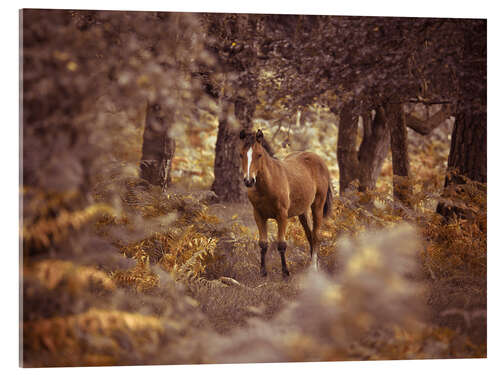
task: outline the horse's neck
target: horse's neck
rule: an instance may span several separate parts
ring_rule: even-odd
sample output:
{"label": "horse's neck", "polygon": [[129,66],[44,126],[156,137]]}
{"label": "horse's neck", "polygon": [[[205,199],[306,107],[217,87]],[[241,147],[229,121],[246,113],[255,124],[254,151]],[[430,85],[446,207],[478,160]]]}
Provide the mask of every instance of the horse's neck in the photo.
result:
{"label": "horse's neck", "polygon": [[257,189],[263,192],[266,192],[272,190],[273,184],[272,180],[273,178],[273,174],[278,166],[279,160],[273,158],[266,152],[264,155],[265,159],[263,168],[259,172],[257,176]]}

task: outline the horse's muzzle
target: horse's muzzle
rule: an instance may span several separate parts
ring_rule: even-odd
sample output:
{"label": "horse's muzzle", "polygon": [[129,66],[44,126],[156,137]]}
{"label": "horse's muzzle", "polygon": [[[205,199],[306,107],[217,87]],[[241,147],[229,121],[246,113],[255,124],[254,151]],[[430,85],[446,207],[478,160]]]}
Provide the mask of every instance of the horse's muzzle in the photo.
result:
{"label": "horse's muzzle", "polygon": [[255,185],[256,181],[256,179],[254,178],[244,178],[244,182],[245,186],[249,188]]}

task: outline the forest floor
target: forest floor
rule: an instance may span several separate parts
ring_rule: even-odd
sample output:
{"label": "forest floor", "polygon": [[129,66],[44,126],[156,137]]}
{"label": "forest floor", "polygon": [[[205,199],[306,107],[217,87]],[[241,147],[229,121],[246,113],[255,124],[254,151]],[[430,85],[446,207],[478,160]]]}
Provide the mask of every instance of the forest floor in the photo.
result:
{"label": "forest floor", "polygon": [[[424,216],[404,219],[384,209],[371,213],[336,196],[334,214],[324,223],[319,254],[320,273],[311,271],[308,245],[298,219],[291,219],[287,231],[287,260],[291,276],[283,279],[276,245],[271,246],[267,255],[268,276],[264,278],[259,274],[260,255],[257,232],[250,204],[213,203],[211,192],[176,189],[162,194],[156,187],[145,189],[129,182],[125,200],[128,207],[120,217],[103,215],[93,224],[97,234],[115,249],[99,249],[75,256],[31,257],[24,267],[24,366],[72,366],[76,365],[258,362],[293,361],[484,357],[486,352],[485,243],[477,222],[454,222],[445,226],[427,211]],[[148,234],[126,240],[137,214],[144,219]],[[270,242],[276,237],[276,224],[272,220],[269,226]]]}
{"label": "forest floor", "polygon": [[[250,204],[230,204],[218,201],[208,189],[212,178],[213,148],[190,148],[179,142],[173,186],[165,193],[137,178],[120,172],[106,173],[95,193],[95,204],[83,210],[53,218],[51,209],[69,206],[71,197],[48,197],[42,193],[34,205],[40,221],[24,230],[26,248],[36,249],[56,240],[63,245],[53,246],[50,251],[25,255],[23,266],[23,366],[55,366],[353,360],[484,357],[486,353],[486,196],[483,187],[471,184],[454,199],[474,215],[445,222],[434,211],[441,193],[448,149],[449,128],[440,130],[431,137],[422,138],[410,133],[410,151],[413,175],[411,208],[394,209],[390,159],[383,165],[376,191],[367,196],[356,193],[342,197],[334,193],[333,215],[323,223],[319,256],[320,272],[311,272],[308,242],[296,217],[290,220],[287,230],[287,262],[292,276],[283,279],[279,255],[273,243],[267,253],[267,278],[261,277],[257,230]],[[338,177],[333,141],[326,146],[313,133],[310,144],[327,162],[334,182]],[[277,226],[272,219],[268,227],[271,244],[275,239]],[[104,204],[118,195],[116,208]],[[213,140],[213,133],[190,138]],[[366,198],[375,204],[366,206]],[[23,194],[36,194],[27,189]]]}
{"label": "forest floor", "polygon": [[[277,228],[276,223],[272,221],[268,222],[269,230],[270,246],[266,256],[266,263],[268,274],[265,278],[260,275],[260,249],[257,242],[258,232],[253,216],[253,207],[248,203],[244,204],[232,203],[216,203],[208,206],[207,213],[218,218],[221,225],[237,228],[231,241],[223,242],[218,249],[223,256],[218,259],[218,264],[207,272],[207,277],[214,280],[230,278],[236,288],[233,290],[224,288],[217,293],[208,294],[204,296],[196,292],[191,295],[201,303],[202,311],[206,314],[214,329],[220,333],[229,333],[232,329],[245,327],[247,319],[257,316],[267,319],[272,318],[283,306],[285,302],[293,300],[297,295],[300,289],[299,283],[303,274],[310,265],[310,255],[307,243],[289,245],[286,252],[287,262],[291,275],[287,278],[283,278],[279,253],[276,247],[276,240]],[[298,221],[295,217],[291,224],[298,227]]]}

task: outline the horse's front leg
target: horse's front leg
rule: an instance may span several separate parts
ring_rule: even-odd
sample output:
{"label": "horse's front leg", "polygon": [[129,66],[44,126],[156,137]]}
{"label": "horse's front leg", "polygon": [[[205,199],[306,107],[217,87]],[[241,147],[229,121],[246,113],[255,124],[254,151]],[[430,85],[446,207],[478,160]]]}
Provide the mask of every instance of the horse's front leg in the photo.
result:
{"label": "horse's front leg", "polygon": [[278,242],[277,247],[281,257],[282,271],[283,277],[289,277],[289,272],[287,267],[285,255],[287,244],[285,240],[286,229],[287,225],[288,218],[286,213],[281,213],[277,219],[278,227]]}
{"label": "horse's front leg", "polygon": [[259,244],[261,251],[261,257],[260,272],[263,277],[267,276],[265,258],[268,247],[267,230],[267,219],[264,219],[256,209],[254,209],[254,217],[258,228],[259,234]]}

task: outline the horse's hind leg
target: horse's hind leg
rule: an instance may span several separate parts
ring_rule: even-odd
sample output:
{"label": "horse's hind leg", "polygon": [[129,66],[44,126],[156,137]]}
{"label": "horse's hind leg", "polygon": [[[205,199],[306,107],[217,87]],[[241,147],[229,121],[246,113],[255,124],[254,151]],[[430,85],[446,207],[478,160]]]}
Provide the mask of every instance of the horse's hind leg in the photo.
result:
{"label": "horse's hind leg", "polygon": [[257,210],[254,210],[254,216],[259,232],[259,244],[261,251],[261,257],[260,272],[263,277],[267,276],[266,265],[265,258],[268,247],[267,230],[267,219],[262,218],[262,217]]}
{"label": "horse's hind leg", "polygon": [[312,235],[311,231],[307,218],[307,213],[303,213],[305,214],[299,215],[299,219],[301,224],[303,228],[308,241],[310,246],[311,256],[313,251],[313,246]]}
{"label": "horse's hind leg", "polygon": [[313,267],[318,271],[318,258],[317,254],[319,247],[319,231],[321,227],[323,218],[323,212],[324,200],[320,201],[321,200],[317,199],[313,202],[312,209],[313,224],[312,237],[311,262]]}
{"label": "horse's hind leg", "polygon": [[287,214],[283,214],[277,219],[278,225],[278,242],[277,247],[281,257],[282,271],[283,277],[289,276],[289,272],[287,267],[285,255],[287,245],[285,240],[285,236],[287,223]]}

